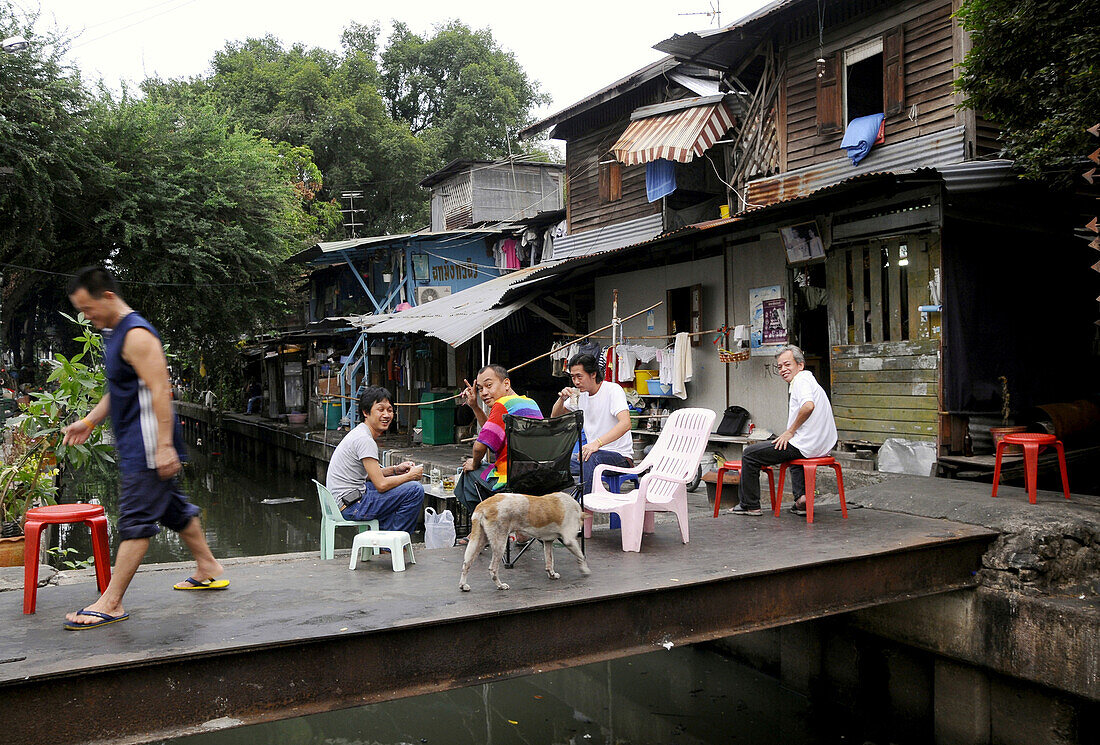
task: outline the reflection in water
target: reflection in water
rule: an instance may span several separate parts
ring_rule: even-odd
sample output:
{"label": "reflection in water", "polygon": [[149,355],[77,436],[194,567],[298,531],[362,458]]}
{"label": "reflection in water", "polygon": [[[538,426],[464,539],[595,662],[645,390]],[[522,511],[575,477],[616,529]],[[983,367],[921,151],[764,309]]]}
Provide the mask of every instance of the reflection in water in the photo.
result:
{"label": "reflection in water", "polygon": [[177,739],[171,745],[388,745],[427,743],[431,745],[590,745],[642,745],[742,743],[757,745],[792,745],[831,741],[814,736],[810,727],[810,703],[766,676],[705,648],[686,647],[451,691]]}
{"label": "reflection in water", "polygon": [[[319,550],[320,512],[315,486],[310,480],[264,471],[228,466],[221,458],[192,451],[191,461],[183,471],[184,491],[202,511],[200,516],[207,540],[215,556],[219,558]],[[106,506],[113,555],[118,543],[116,531],[118,483],[117,472],[105,474],[89,474],[80,476],[66,488],[66,501],[98,501]],[[145,563],[155,563],[191,560],[189,552],[176,533],[164,529],[152,539]],[[91,555],[90,535],[83,525],[60,526],[61,547],[74,547],[82,558]],[[350,548],[354,530],[336,531],[336,548]],[[263,500],[276,500],[282,503],[262,504]]]}

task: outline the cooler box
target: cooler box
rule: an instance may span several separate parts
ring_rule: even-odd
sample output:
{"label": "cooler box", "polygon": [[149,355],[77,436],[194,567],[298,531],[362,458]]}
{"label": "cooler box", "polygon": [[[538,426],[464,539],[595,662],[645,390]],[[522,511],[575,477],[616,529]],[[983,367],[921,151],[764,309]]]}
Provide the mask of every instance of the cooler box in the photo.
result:
{"label": "cooler box", "polygon": [[342,408],[339,399],[322,399],[322,408],[324,421],[326,430],[334,430],[338,429],[342,415]]}
{"label": "cooler box", "polygon": [[430,406],[420,406],[420,416],[423,427],[422,436],[424,444],[434,445],[451,444],[455,442],[455,408],[456,403],[449,391],[429,391],[422,394],[420,404],[443,399],[452,399]]}

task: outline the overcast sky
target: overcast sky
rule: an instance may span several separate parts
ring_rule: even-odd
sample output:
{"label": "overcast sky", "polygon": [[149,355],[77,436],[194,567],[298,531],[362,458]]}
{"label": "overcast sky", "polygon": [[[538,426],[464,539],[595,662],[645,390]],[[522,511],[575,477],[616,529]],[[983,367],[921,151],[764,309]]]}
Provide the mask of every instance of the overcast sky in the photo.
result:
{"label": "overcast sky", "polygon": [[[295,42],[337,50],[342,29],[352,20],[367,24],[380,21],[385,35],[393,19],[406,22],[415,32],[428,33],[434,25],[455,18],[476,29],[490,27],[499,45],[513,52],[524,69],[553,97],[553,103],[535,113],[540,118],[557,111],[662,56],[650,46],[674,34],[715,27],[714,18],[680,13],[708,13],[719,0],[558,0],[554,2],[499,2],[495,0],[417,0],[413,2],[298,2],[247,0],[41,0],[15,0],[16,6],[31,10],[40,7],[45,21],[54,21],[75,36],[71,56],[90,82],[101,78],[117,92],[121,80],[136,82],[155,74],[167,79],[208,73],[210,57],[228,41],[272,34],[287,44]],[[721,22],[726,26],[762,4],[764,0],[721,0]]]}

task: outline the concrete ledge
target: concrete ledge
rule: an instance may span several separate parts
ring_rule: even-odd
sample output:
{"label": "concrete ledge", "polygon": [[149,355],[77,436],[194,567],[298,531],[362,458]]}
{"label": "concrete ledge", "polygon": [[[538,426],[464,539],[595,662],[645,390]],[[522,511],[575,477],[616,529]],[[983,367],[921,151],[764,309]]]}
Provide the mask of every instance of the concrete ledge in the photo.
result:
{"label": "concrete ledge", "polygon": [[1074,694],[1093,701],[1100,701],[1100,656],[1097,652],[1100,635],[1100,601],[1082,602],[1080,598],[1038,598],[984,588],[976,588],[856,611],[848,616],[852,625],[873,634],[1003,674]]}

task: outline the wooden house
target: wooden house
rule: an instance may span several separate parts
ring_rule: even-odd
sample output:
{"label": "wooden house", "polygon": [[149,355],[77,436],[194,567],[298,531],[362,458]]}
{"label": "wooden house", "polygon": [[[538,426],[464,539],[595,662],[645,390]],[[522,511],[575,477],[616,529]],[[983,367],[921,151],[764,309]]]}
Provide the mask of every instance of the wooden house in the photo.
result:
{"label": "wooden house", "polygon": [[[997,131],[978,113],[965,108],[954,84],[969,41],[953,17],[956,0],[847,0],[825,4],[799,0],[778,0],[723,29],[673,37],[655,45],[666,57],[528,129],[567,141],[567,213],[571,256],[652,243],[658,235],[669,262],[651,250],[641,274],[605,272],[595,280],[597,299],[612,285],[661,290],[699,275],[691,266],[707,261],[708,289],[701,328],[751,323],[751,291],[776,286],[785,304],[787,339],[803,347],[818,377],[830,392],[842,441],[879,444],[890,438],[934,442],[940,455],[969,452],[976,423],[1000,415],[1003,376],[1007,380],[1014,416],[1027,416],[1033,406],[1096,394],[1095,282],[1082,270],[1090,258],[1073,232],[1076,217],[1069,200],[1018,180],[1009,161],[998,158]],[[771,358],[755,355],[743,364],[727,365],[721,386],[707,381],[700,405],[742,404],[774,432],[783,428],[786,391],[769,376]],[[717,103],[734,119],[718,137],[698,139],[691,163],[675,163],[677,192],[650,203],[646,197],[648,166],[695,133],[673,117]],[[882,114],[881,139],[855,164],[841,144],[854,119]],[[1037,366],[1031,359],[1055,348],[1081,361],[1066,371]],[[640,155],[632,143],[643,123],[657,136]],[[685,232],[678,249],[666,248],[684,224],[707,228]],[[733,217],[719,220],[722,204]],[[608,266],[624,264],[617,254]]]}

